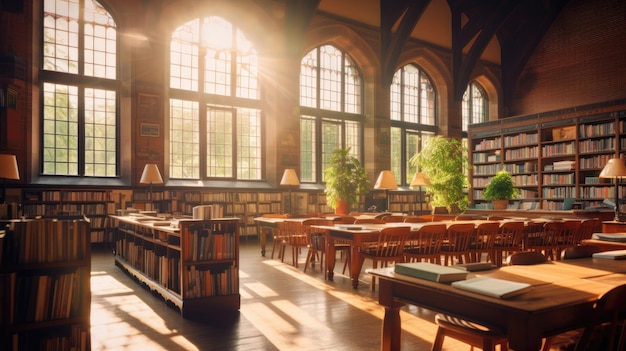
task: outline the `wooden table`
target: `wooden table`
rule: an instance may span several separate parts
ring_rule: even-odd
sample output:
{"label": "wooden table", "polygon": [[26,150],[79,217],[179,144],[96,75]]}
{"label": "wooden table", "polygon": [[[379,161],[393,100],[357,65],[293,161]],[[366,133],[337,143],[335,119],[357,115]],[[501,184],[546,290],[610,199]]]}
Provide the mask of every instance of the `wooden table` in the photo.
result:
{"label": "wooden table", "polygon": [[626,222],[610,221],[603,221],[602,224],[602,232],[605,233],[622,233],[626,232]]}
{"label": "wooden table", "polygon": [[507,331],[510,348],[519,351],[533,351],[540,350],[543,337],[582,326],[592,311],[594,301],[603,293],[618,285],[626,284],[626,262],[610,260],[589,258],[585,259],[552,262],[530,266],[508,266],[482,272],[470,273],[468,277],[485,276],[528,283],[534,286],[532,290],[507,300],[499,299],[464,291],[445,284],[394,274],[392,267],[367,271],[379,277],[379,302],[385,309],[382,332],[381,350],[399,350],[401,335],[400,307],[407,303],[423,307],[433,311],[442,312],[486,325],[497,327]]}
{"label": "wooden table", "polygon": [[255,218],[254,219],[257,225],[257,231],[261,248],[261,255],[265,257],[266,249],[267,235],[272,233],[273,229],[277,228],[279,222],[283,222],[286,218],[259,217]]}

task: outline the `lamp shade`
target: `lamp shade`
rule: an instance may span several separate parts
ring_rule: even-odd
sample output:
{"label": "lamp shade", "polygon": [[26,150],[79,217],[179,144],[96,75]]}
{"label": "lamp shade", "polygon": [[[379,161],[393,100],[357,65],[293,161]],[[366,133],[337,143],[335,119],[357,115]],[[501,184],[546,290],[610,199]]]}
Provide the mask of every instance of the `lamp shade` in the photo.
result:
{"label": "lamp shade", "polygon": [[297,175],[295,169],[285,169],[282,178],[280,182],[280,185],[289,186],[295,186],[300,185],[300,183]]}
{"label": "lamp shade", "polygon": [[19,180],[20,178],[19,173],[18,166],[15,155],[4,154],[0,154],[0,178],[8,179],[12,179]]}
{"label": "lamp shade", "polygon": [[141,184],[161,184],[164,183],[157,165],[155,164],[146,164],[143,171],[140,181]]}
{"label": "lamp shade", "polygon": [[604,167],[599,176],[601,178],[613,178],[626,177],[626,166],[623,161],[619,158],[610,159]]}
{"label": "lamp shade", "polygon": [[412,180],[410,184],[410,187],[424,186],[428,186],[431,185],[430,181],[427,175],[423,173],[417,171],[414,175]]}
{"label": "lamp shade", "polygon": [[395,178],[390,170],[384,170],[382,171],[381,171],[377,180],[374,186],[375,189],[379,189],[392,190],[397,189],[397,184]]}

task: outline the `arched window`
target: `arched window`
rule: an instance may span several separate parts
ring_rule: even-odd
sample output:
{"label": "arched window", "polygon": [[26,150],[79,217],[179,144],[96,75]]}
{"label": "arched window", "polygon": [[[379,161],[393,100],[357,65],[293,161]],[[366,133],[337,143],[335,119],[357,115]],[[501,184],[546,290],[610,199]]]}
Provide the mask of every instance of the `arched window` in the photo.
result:
{"label": "arched window", "polygon": [[408,185],[417,169],[408,162],[412,156],[419,152],[426,139],[435,135],[436,131],[435,105],[436,101],[436,93],[427,75],[415,65],[411,64],[404,66],[395,72],[390,89],[391,143],[391,170],[399,184]]}
{"label": "arched window", "polygon": [[463,96],[462,109],[462,124],[463,122],[462,130],[466,133],[470,124],[480,123],[487,121],[487,98],[483,88],[478,83],[473,82],[470,83]]}
{"label": "arched window", "polygon": [[247,180],[260,180],[262,176],[262,125],[257,52],[239,28],[220,17],[211,16],[192,20],[178,27],[172,34],[170,45],[170,178],[189,179],[205,179],[209,178]]}
{"label": "arched window", "polygon": [[42,175],[113,177],[118,176],[118,129],[117,36],[116,23],[107,10],[97,0],[45,0],[43,9],[42,58],[40,77],[42,84]]}
{"label": "arched window", "polygon": [[301,182],[321,182],[323,173],[330,156],[333,151],[339,148],[350,148],[350,153],[362,161],[362,78],[359,70],[348,55],[333,45],[323,45],[312,50],[304,56],[301,62],[300,83],[300,102],[302,114],[300,126],[301,148]]}

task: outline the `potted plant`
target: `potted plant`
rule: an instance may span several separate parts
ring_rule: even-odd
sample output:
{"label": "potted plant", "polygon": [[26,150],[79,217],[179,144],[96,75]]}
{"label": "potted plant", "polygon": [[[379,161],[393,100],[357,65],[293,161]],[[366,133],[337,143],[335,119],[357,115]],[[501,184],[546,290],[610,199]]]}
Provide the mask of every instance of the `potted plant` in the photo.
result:
{"label": "potted plant", "polygon": [[363,195],[369,192],[370,188],[370,182],[366,172],[357,158],[349,154],[350,148],[345,149],[337,149],[331,154],[329,165],[324,171],[325,191],[327,205],[335,209],[336,214],[345,214],[349,213],[352,204],[359,201],[359,196]]}
{"label": "potted plant", "polygon": [[496,174],[486,186],[483,192],[483,198],[486,200],[491,201],[493,205],[493,209],[506,209],[510,200],[518,196],[520,191],[515,186],[511,175],[506,171],[503,170],[496,173]]}
{"label": "potted plant", "polygon": [[466,189],[470,186],[465,171],[470,167],[467,156],[467,148],[457,139],[436,136],[427,139],[423,146],[422,150],[411,158],[410,163],[428,176],[431,184],[426,188],[432,195],[430,204],[433,209],[437,207],[445,207],[449,213],[464,212],[468,205],[468,200]]}

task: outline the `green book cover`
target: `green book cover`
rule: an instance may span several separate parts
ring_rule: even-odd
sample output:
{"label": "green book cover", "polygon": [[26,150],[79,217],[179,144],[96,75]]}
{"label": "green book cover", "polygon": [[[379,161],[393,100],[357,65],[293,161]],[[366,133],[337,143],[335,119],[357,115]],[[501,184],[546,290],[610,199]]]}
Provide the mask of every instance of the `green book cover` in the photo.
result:
{"label": "green book cover", "polygon": [[395,265],[394,272],[396,273],[437,282],[451,282],[466,279],[468,272],[461,269],[424,262],[413,262],[411,263],[399,263]]}

